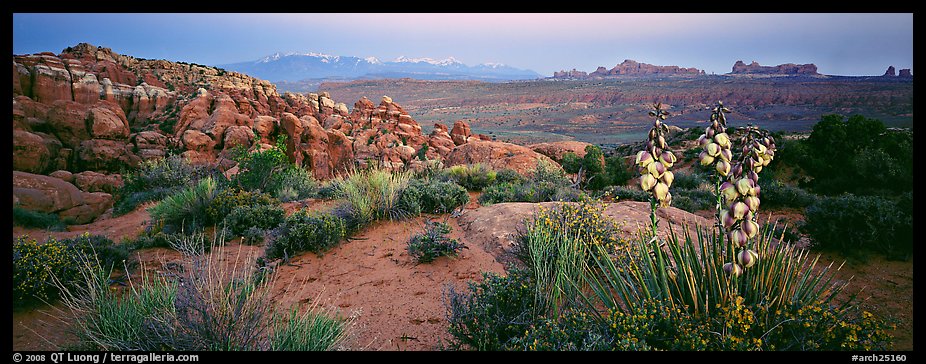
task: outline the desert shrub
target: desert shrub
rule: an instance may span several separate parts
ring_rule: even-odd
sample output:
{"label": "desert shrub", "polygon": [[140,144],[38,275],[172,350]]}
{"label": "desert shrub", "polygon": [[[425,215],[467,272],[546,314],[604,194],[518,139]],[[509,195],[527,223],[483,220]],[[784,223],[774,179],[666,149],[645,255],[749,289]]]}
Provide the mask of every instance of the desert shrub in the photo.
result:
{"label": "desert shrub", "polygon": [[285,212],[282,207],[275,205],[242,205],[234,208],[227,217],[225,222],[232,234],[238,235],[242,235],[251,228],[256,228],[264,230],[272,229],[276,227],[284,220]]}
{"label": "desert shrub", "polygon": [[490,273],[484,273],[482,282],[469,282],[467,292],[460,292],[450,286],[445,293],[445,302],[447,309],[448,332],[453,336],[449,344],[451,348],[492,351],[502,350],[513,340],[521,336],[534,321],[537,316],[534,311],[535,304],[541,304],[535,301],[535,297],[528,273],[522,270],[514,269],[505,277]]}
{"label": "desert shrub", "polygon": [[283,178],[275,176],[292,167],[286,154],[286,136],[280,136],[273,147],[265,150],[258,150],[248,151],[242,144],[232,148],[231,159],[238,162],[239,171],[233,178],[233,183],[242,189],[249,191],[259,190],[271,192],[280,187],[272,185],[276,178]]}
{"label": "desert shrub", "polygon": [[536,169],[530,172],[528,177],[516,182],[497,182],[485,189],[480,197],[479,202],[484,205],[505,202],[535,202],[558,201],[577,201],[583,194],[571,186],[570,182],[564,171],[546,162],[540,161],[537,165]]}
{"label": "desert shrub", "polygon": [[702,185],[712,185],[707,176],[703,172],[695,171],[693,167],[692,170],[686,171],[678,171],[674,173],[674,179],[672,185],[673,188],[678,189],[697,189]]}
{"label": "desert shrub", "polygon": [[331,214],[319,213],[311,214],[301,210],[285,218],[282,224],[271,232],[271,239],[266,248],[265,255],[266,259],[274,259],[293,256],[302,252],[308,251],[318,254],[330,249],[346,236],[346,225],[344,220]]}
{"label": "desert shrub", "polygon": [[257,191],[249,191],[234,187],[230,187],[222,190],[215,195],[206,209],[207,222],[211,224],[215,224],[220,222],[231,214],[233,210],[239,207],[247,206],[275,205],[279,202],[268,194]]}
{"label": "desert shrub", "polygon": [[615,156],[605,158],[603,153],[600,147],[593,145],[588,145],[585,149],[586,154],[580,158],[574,153],[568,152],[563,155],[561,163],[564,170],[568,173],[577,174],[582,170],[582,176],[581,185],[588,189],[595,190],[600,190],[608,186],[615,185],[624,185],[631,176],[630,172],[625,165],[623,158]]}
{"label": "desert shrub", "polygon": [[300,315],[295,310],[279,311],[268,304],[274,279],[259,279],[245,271],[239,271],[212,255],[185,254],[184,268],[176,270],[172,276],[150,276],[144,273],[133,281],[132,288],[124,290],[111,290],[108,283],[109,271],[84,256],[76,266],[83,283],[75,288],[61,286],[64,301],[69,310],[62,310],[60,319],[72,322],[81,346],[96,350],[171,350],[192,351],[243,350],[330,350],[336,348],[344,336],[348,323],[338,318],[329,318],[314,308]]}
{"label": "desert shrub", "polygon": [[806,154],[800,156],[799,165],[812,177],[811,186],[813,191],[823,194],[836,195],[847,192],[857,194],[881,194],[885,195],[912,190],[913,162],[913,136],[910,130],[887,130],[881,121],[857,115],[846,118],[840,115],[824,115],[820,122],[816,123],[809,137],[802,142],[806,144]]}
{"label": "desert shrub", "polygon": [[674,196],[671,206],[690,212],[694,212],[704,210],[711,210],[715,208],[716,199],[711,192],[700,189],[683,189],[679,188],[674,191],[675,198]]}
{"label": "desert shrub", "polygon": [[105,268],[116,268],[120,269],[124,267],[125,262],[129,259],[130,251],[133,250],[131,246],[124,244],[116,244],[110,239],[102,235],[92,235],[88,233],[84,233],[76,237],[58,240],[73,250],[75,254],[83,254],[95,257]]}
{"label": "desert shrub", "polygon": [[216,176],[220,173],[212,166],[191,164],[187,159],[179,155],[170,155],[162,159],[155,159],[142,162],[138,170],[125,176],[123,186],[117,194],[113,212],[116,216],[132,211],[140,204],[149,201],[155,201],[171,195],[189,186],[196,184],[200,179],[210,176]]}
{"label": "desert shrub", "polygon": [[335,196],[347,200],[351,205],[357,221],[364,225],[379,219],[399,219],[418,213],[414,211],[405,211],[399,202],[402,194],[408,185],[412,174],[405,172],[391,172],[379,169],[358,171],[344,178],[335,181],[336,191]]}
{"label": "desert shrub", "polygon": [[458,165],[445,169],[441,176],[462,186],[471,191],[480,191],[493,183],[497,176],[497,172],[490,167],[481,163],[469,165]]}
{"label": "desert shrub", "polygon": [[50,302],[58,299],[59,291],[55,286],[52,277],[57,277],[63,286],[72,287],[78,282],[78,274],[73,261],[74,251],[65,244],[50,238],[44,243],[39,243],[33,239],[23,236],[14,241],[12,258],[13,266],[13,305],[27,305],[42,301]]}
{"label": "desert shrub", "polygon": [[261,228],[252,226],[246,230],[241,234],[242,238],[242,243],[248,245],[257,245],[262,244],[264,240],[266,235],[266,230]]}
{"label": "desert shrub", "polygon": [[510,183],[517,184],[521,184],[526,182],[526,178],[516,171],[511,169],[506,168],[496,172],[495,184]]}
{"label": "desert shrub", "polygon": [[210,177],[205,177],[195,184],[175,194],[169,195],[156,205],[148,209],[154,224],[172,232],[178,230],[192,230],[210,222],[207,211],[218,191],[215,181]]}
{"label": "desert shrub", "polygon": [[268,187],[268,191],[272,192],[273,196],[283,202],[287,202],[305,199],[317,195],[319,188],[319,184],[309,172],[302,168],[291,165],[277,173],[273,174],[271,182]]}
{"label": "desert shrub", "polygon": [[411,181],[402,193],[400,205],[407,206],[407,208],[401,208],[413,215],[417,214],[414,206],[416,203],[420,207],[417,211],[428,213],[447,213],[469,202],[469,195],[466,188],[456,183],[448,181],[444,182],[436,180],[420,180],[416,179]]}
{"label": "desert shrub", "polygon": [[13,225],[29,228],[35,228],[44,229],[52,231],[63,231],[65,228],[65,224],[60,219],[57,214],[52,214],[29,210],[14,206],[12,214],[13,218]]}
{"label": "desert shrub", "polygon": [[764,178],[759,180],[759,185],[761,189],[762,205],[769,207],[806,208],[815,202],[817,197],[813,194],[799,187],[786,184],[771,178]]}
{"label": "desert shrub", "polygon": [[449,238],[445,236],[451,232],[450,226],[444,223],[439,222],[427,221],[424,228],[424,232],[411,237],[407,244],[407,250],[410,256],[414,257],[420,263],[429,263],[441,256],[455,257],[464,248],[464,244],[454,239]]}
{"label": "desert shrub", "polygon": [[[838,251],[850,257],[861,258],[868,252],[882,253],[895,258],[904,257],[912,253],[913,243],[908,232],[912,223],[912,211],[909,203],[899,203],[882,197],[870,196],[858,196],[848,194],[834,197],[823,197],[807,208],[804,229],[808,233],[816,248]],[[912,201],[912,193],[910,193],[909,201]]]}
{"label": "desert shrub", "polygon": [[516,240],[515,255],[524,263],[531,274],[538,302],[547,302],[551,307],[543,307],[545,313],[558,312],[577,296],[575,281],[579,282],[590,259],[589,250],[601,247],[621,257],[626,255],[626,245],[617,236],[619,229],[617,223],[603,213],[606,205],[595,201],[587,200],[572,204],[566,203],[560,204],[551,209],[541,207],[530,220],[526,221],[524,230],[519,233]]}
{"label": "desert shrub", "polygon": [[649,196],[646,192],[641,190],[638,186],[634,185],[629,187],[625,186],[612,186],[605,190],[610,195],[620,200],[624,200],[645,202],[649,200]]}
{"label": "desert shrub", "polygon": [[623,157],[617,156],[610,156],[605,158],[605,169],[604,173],[606,184],[602,185],[596,189],[601,189],[611,185],[624,185],[631,179],[632,175],[631,169],[629,169],[625,162]]}

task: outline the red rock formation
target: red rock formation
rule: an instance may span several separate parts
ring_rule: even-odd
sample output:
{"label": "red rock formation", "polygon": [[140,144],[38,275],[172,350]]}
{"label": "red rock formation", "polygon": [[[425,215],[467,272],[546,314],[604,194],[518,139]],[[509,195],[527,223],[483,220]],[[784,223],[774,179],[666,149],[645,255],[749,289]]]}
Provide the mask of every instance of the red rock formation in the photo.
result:
{"label": "red rock formation", "polygon": [[884,77],[895,77],[896,75],[895,69],[894,66],[889,66],[883,76]]}
{"label": "red rock formation", "polygon": [[609,70],[607,68],[599,66],[596,70],[590,74],[576,70],[555,72],[553,78],[575,78],[580,79],[593,78],[612,78],[624,76],[642,76],[665,75],[703,75],[704,71],[694,68],[686,68],[675,66],[658,66],[634,61],[628,59]]}
{"label": "red rock formation", "polygon": [[525,174],[536,168],[537,163],[542,160],[558,166],[555,162],[548,157],[538,153],[526,147],[509,143],[489,141],[479,141],[455,147],[444,161],[446,166],[480,163],[484,163],[495,169],[501,169],[510,168],[520,173]]}
{"label": "red rock formation", "polygon": [[585,148],[591,144],[585,142],[573,141],[562,141],[558,142],[539,143],[526,146],[534,151],[544,155],[558,162],[562,160],[563,155],[568,152],[571,152],[575,154],[579,157],[584,157],[586,153]]}
{"label": "red rock formation", "polygon": [[574,78],[583,79],[588,77],[587,73],[582,71],[578,71],[575,69],[570,70],[572,71],[567,71],[563,70],[558,72],[554,72],[553,78],[561,79],[565,78],[566,79],[570,79]]}
{"label": "red rock formation", "polygon": [[791,63],[774,66],[762,66],[758,63],[754,61],[748,65],[741,61],[737,61],[734,65],[731,74],[762,74],[785,75],[820,75],[817,72],[817,66],[813,64],[795,64]]}
{"label": "red rock formation", "polygon": [[901,69],[899,73],[898,77],[913,77],[911,69]]}
{"label": "red rock formation", "polygon": [[112,206],[113,201],[111,195],[104,193],[84,193],[72,184],[58,178],[17,171],[13,171],[13,205],[28,210],[59,214],[60,218],[66,218],[77,224],[87,223],[95,219]]}

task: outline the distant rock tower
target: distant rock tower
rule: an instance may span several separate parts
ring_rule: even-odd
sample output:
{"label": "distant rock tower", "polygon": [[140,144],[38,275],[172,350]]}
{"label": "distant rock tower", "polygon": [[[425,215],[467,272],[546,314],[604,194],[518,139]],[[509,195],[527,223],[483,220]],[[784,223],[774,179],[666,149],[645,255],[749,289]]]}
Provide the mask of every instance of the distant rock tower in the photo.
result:
{"label": "distant rock tower", "polygon": [[896,75],[894,66],[889,66],[883,76],[886,77],[895,77]]}
{"label": "distant rock tower", "polygon": [[912,73],[911,69],[901,69],[899,72],[899,77],[912,77]]}

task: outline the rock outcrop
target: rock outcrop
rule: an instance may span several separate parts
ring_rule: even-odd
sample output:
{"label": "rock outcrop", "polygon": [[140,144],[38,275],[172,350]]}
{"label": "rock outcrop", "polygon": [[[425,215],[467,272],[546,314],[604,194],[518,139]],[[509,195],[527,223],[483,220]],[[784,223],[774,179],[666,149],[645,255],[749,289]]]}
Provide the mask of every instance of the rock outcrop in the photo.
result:
{"label": "rock outcrop", "polygon": [[889,66],[883,76],[886,77],[894,77],[896,76],[896,72],[894,66]]}
{"label": "rock outcrop", "polygon": [[817,72],[817,66],[813,64],[795,64],[791,63],[774,66],[761,66],[758,62],[754,61],[747,66],[743,61],[739,60],[734,64],[731,74],[771,75],[820,75]]}
{"label": "rock outcrop", "polygon": [[112,207],[113,201],[111,194],[100,192],[83,192],[72,184],[58,178],[17,171],[13,171],[13,206],[29,210],[57,214],[64,220],[68,220],[76,224],[84,224],[92,221]]}
{"label": "rock outcrop", "polygon": [[910,69],[901,69],[898,76],[901,77],[913,77],[912,74],[912,70]]}
{"label": "rock outcrop", "polygon": [[553,165],[558,166],[553,160],[524,146],[504,142],[486,141],[482,140],[456,146],[447,157],[444,162],[448,166],[465,164],[484,163],[495,169],[511,169],[523,174],[535,169],[539,161],[545,161]]}
{"label": "rock outcrop", "polygon": [[591,79],[610,78],[625,77],[648,76],[685,75],[703,75],[705,71],[694,68],[689,68],[676,66],[672,65],[668,66],[661,66],[643,63],[628,59],[610,69],[599,66],[596,70],[590,74],[577,70],[555,72],[553,78],[558,79],[568,78],[569,79]]}

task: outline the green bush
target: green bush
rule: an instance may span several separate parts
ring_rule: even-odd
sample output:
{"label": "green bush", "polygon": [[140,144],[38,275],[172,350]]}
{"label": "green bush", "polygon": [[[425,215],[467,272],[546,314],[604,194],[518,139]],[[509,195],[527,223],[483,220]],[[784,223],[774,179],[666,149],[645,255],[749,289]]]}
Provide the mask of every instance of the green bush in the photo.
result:
{"label": "green bush", "polygon": [[291,165],[277,173],[274,174],[267,190],[272,191],[274,197],[283,202],[287,202],[294,201],[316,196],[318,194],[319,184],[309,172],[304,169]]}
{"label": "green bush", "polygon": [[272,229],[276,227],[284,220],[285,212],[282,207],[275,205],[242,205],[234,208],[226,219],[226,225],[234,235],[242,235],[251,228],[256,228],[264,230]]}
{"label": "green bush", "polygon": [[213,224],[217,224],[230,215],[234,209],[244,206],[249,206],[275,205],[279,202],[268,194],[257,191],[252,192],[235,187],[231,187],[218,192],[205,211],[208,223]]}
{"label": "green bush", "polygon": [[28,210],[18,207],[13,207],[13,225],[29,228],[35,228],[44,229],[52,231],[64,231],[66,226],[59,218],[57,214],[51,214]]}
{"label": "green bush", "polygon": [[612,186],[607,189],[606,192],[619,200],[623,200],[645,202],[649,201],[649,196],[646,192],[641,190],[638,186],[635,185],[630,187],[622,186]]}
{"label": "green bush", "polygon": [[912,193],[901,195],[906,198],[896,202],[888,199],[874,196],[857,196],[849,194],[835,197],[823,197],[806,209],[804,229],[808,233],[816,248],[838,251],[850,257],[861,258],[868,252],[883,253],[892,258],[906,258],[912,253],[913,247],[912,235],[909,233],[912,226]]}
{"label": "green bush", "polygon": [[488,166],[480,163],[470,165],[459,165],[453,166],[445,170],[442,174],[445,178],[456,183],[471,191],[480,191],[492,184],[497,177],[497,173]]}
{"label": "green bush", "polygon": [[691,171],[686,172],[684,171],[678,171],[674,173],[674,179],[672,184],[672,188],[677,189],[685,189],[690,190],[697,189],[702,185],[713,186],[712,182],[708,181],[708,177],[705,176],[703,172]]}
{"label": "green bush", "polygon": [[813,194],[799,187],[794,186],[769,178],[764,178],[759,180],[759,185],[761,189],[762,206],[772,207],[798,208],[802,209],[808,207],[816,201],[817,197]]}
{"label": "green bush", "polygon": [[502,350],[512,341],[520,337],[527,330],[537,317],[534,308],[536,304],[534,290],[528,274],[522,270],[514,269],[505,277],[490,273],[483,273],[483,279],[480,283],[470,282],[468,286],[468,292],[460,292],[451,286],[445,293],[448,312],[447,320],[449,325],[448,330],[452,337],[450,344],[451,348],[490,351]]}
{"label": "green bush", "polygon": [[13,266],[13,305],[29,305],[41,302],[52,302],[58,298],[60,292],[56,287],[54,279],[60,280],[59,284],[68,287],[73,287],[80,282],[76,258],[81,255],[94,256],[96,262],[108,268],[116,267],[121,268],[130,255],[126,246],[113,244],[111,240],[103,236],[86,233],[77,237],[59,240],[49,237],[43,244],[26,236],[19,237],[13,244],[12,260]]}
{"label": "green bush", "polygon": [[428,213],[445,213],[453,211],[455,209],[468,203],[470,199],[466,188],[453,182],[445,182],[434,180],[420,180],[416,179],[411,181],[403,192],[400,199],[406,208],[402,208],[414,215],[417,214],[414,206],[416,204],[420,207],[417,211]]}
{"label": "green bush", "polygon": [[600,190],[608,186],[615,185],[624,185],[631,176],[630,172],[626,166],[622,157],[617,156],[613,156],[605,158],[600,147],[593,145],[589,145],[584,148],[586,153],[581,159],[574,153],[568,152],[563,155],[561,162],[563,169],[568,173],[576,174],[581,170],[583,173],[583,179],[581,183],[585,188],[593,190]]}
{"label": "green bush", "polygon": [[231,159],[238,162],[239,171],[233,178],[233,182],[242,189],[249,191],[263,191],[272,192],[283,186],[273,186],[274,182],[280,183],[277,175],[291,167],[286,151],[286,137],[281,135],[273,147],[265,150],[248,151],[243,145],[238,145],[232,149]]}
{"label": "green bush", "polygon": [[526,182],[526,178],[516,171],[509,169],[503,169],[496,172],[495,184],[509,183],[516,184],[522,184]]}
{"label": "green bush", "polygon": [[242,239],[242,243],[248,245],[258,245],[262,244],[265,238],[266,234],[266,230],[258,227],[251,227],[241,233]]}
{"label": "green bush", "polygon": [[505,202],[536,202],[559,201],[576,201],[583,196],[581,192],[572,187],[564,171],[546,162],[539,162],[535,170],[531,171],[529,177],[516,182],[508,182],[506,177],[506,182],[497,182],[485,189],[480,197],[479,202],[484,205]]}
{"label": "green bush", "polygon": [[698,189],[683,189],[679,188],[674,191],[674,195],[672,202],[672,206],[692,213],[697,211],[706,210],[714,210],[716,203],[716,199],[711,192]]}
{"label": "green bush", "polygon": [[159,200],[176,193],[189,186],[196,184],[200,179],[210,176],[217,176],[221,174],[212,166],[191,164],[188,160],[179,155],[170,155],[162,159],[155,159],[142,162],[138,170],[132,173],[125,175],[123,187],[115,194],[116,200],[113,213],[117,216],[132,211],[143,202]]}
{"label": "green bush", "polygon": [[216,183],[211,177],[205,177],[195,184],[175,194],[169,195],[156,205],[148,209],[154,224],[171,232],[179,230],[193,230],[210,222],[207,211],[218,191]]}
{"label": "green bush", "polygon": [[450,226],[444,223],[428,221],[426,221],[424,233],[413,235],[407,243],[407,250],[410,256],[414,257],[419,263],[429,263],[441,256],[446,256],[455,257],[465,245],[454,239],[445,236],[451,232]]}
{"label": "green bush", "polygon": [[377,169],[356,172],[344,178],[339,178],[334,183],[336,190],[335,196],[345,199],[351,204],[352,210],[355,215],[354,219],[362,226],[380,219],[398,219],[417,214],[417,211],[406,211],[400,201],[402,193],[409,184],[412,174],[405,172],[393,172]]}
{"label": "green bush", "polygon": [[295,213],[284,219],[283,223],[271,232],[271,239],[266,248],[265,255],[266,259],[274,259],[293,256],[302,252],[308,251],[318,254],[323,252],[338,244],[347,234],[345,221],[339,217],[329,214],[318,213],[310,214],[303,210]]}

